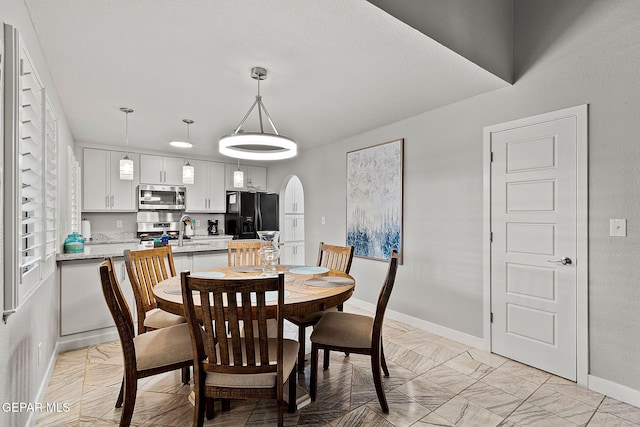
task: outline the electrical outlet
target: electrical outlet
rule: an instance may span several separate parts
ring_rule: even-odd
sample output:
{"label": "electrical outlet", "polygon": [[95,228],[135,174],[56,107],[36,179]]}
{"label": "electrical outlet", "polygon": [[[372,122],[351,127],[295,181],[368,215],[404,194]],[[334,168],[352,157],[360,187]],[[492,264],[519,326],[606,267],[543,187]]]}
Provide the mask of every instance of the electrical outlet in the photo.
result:
{"label": "electrical outlet", "polygon": [[321,224],[324,225],[325,225],[325,218],[323,215],[321,218]]}
{"label": "electrical outlet", "polygon": [[198,227],[200,226],[200,220],[196,219],[195,222],[195,226]]}
{"label": "electrical outlet", "polygon": [[610,236],[622,237],[626,237],[626,219],[610,219]]}
{"label": "electrical outlet", "polygon": [[122,228],[123,226],[123,221],[121,220],[117,220],[116,223],[116,228]]}

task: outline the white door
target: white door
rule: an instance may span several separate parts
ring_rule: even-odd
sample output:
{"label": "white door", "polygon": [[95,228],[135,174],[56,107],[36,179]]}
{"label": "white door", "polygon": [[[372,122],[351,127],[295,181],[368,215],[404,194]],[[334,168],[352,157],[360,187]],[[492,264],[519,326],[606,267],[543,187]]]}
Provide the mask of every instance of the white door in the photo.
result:
{"label": "white door", "polygon": [[578,254],[584,253],[578,246],[577,226],[578,222],[578,120],[575,115],[559,114],[557,119],[545,114],[544,119],[530,124],[525,121],[514,122],[514,127],[490,128],[490,143],[493,160],[491,166],[491,327],[491,344],[493,352],[575,381],[577,373],[577,261],[586,262],[586,257],[578,261]]}

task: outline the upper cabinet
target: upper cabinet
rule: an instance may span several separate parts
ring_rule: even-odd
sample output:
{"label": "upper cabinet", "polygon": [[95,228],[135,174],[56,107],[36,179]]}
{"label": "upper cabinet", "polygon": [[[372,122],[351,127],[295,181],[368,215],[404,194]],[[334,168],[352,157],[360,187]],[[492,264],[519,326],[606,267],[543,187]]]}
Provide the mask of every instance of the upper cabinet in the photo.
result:
{"label": "upper cabinet", "polygon": [[119,161],[128,153],[124,152],[85,148],[83,152],[83,176],[82,180],[83,188],[83,211],[91,212],[112,211],[136,211],[136,188],[138,184],[139,159],[137,154],[129,153],[129,157],[134,161],[134,180],[121,180],[119,176]]}
{"label": "upper cabinet", "polygon": [[250,190],[261,191],[266,191],[267,187],[267,167],[254,166],[240,165],[239,168],[244,174],[244,178],[243,187],[234,187],[233,182],[233,174],[238,168],[238,164],[226,164],[226,186],[227,190],[244,191]]}
{"label": "upper cabinet", "polygon": [[217,213],[224,213],[226,208],[225,175],[225,167],[224,163],[193,160],[189,162],[194,168],[194,184],[185,184],[186,190],[186,212],[192,212]]}
{"label": "upper cabinet", "polygon": [[287,185],[285,192],[285,214],[300,214],[304,213],[304,196],[302,184],[298,177],[294,176],[290,180]]}
{"label": "upper cabinet", "polygon": [[146,184],[155,184],[182,185],[182,167],[185,163],[185,159],[174,157],[166,157],[155,155],[140,154],[140,182]]}

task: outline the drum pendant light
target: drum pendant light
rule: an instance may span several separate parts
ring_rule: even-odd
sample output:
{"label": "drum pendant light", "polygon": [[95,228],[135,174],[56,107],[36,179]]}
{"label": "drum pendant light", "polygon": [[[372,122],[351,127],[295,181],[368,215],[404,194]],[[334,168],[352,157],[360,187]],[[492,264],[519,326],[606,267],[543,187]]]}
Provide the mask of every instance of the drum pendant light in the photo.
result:
{"label": "drum pendant light", "polygon": [[133,180],[134,176],[134,162],[128,156],[128,115],[134,112],[134,109],[123,107],[119,109],[125,113],[125,136],[126,150],[125,157],[120,160],[119,169],[119,176],[121,180]]}
{"label": "drum pendant light", "polygon": [[[194,167],[190,164],[188,158],[186,163],[183,167],[183,184],[194,184],[195,178],[195,171]],[[183,119],[183,122],[187,124],[187,147],[191,147],[192,145],[190,141],[190,125],[194,123],[194,121],[189,119]]]}
{"label": "drum pendant light", "polygon": [[[251,71],[251,77],[258,81],[258,91],[255,100],[242,120],[233,133],[221,137],[219,141],[219,152],[224,155],[240,159],[255,160],[277,160],[290,158],[296,156],[297,152],[297,144],[293,139],[280,135],[277,130],[270,116],[265,107],[260,94],[260,81],[266,79],[267,75],[267,69],[260,67],[253,67]],[[242,130],[242,126],[253,110],[257,106],[260,128],[259,132],[247,132]],[[264,132],[263,121],[263,112],[273,130],[273,133]]]}

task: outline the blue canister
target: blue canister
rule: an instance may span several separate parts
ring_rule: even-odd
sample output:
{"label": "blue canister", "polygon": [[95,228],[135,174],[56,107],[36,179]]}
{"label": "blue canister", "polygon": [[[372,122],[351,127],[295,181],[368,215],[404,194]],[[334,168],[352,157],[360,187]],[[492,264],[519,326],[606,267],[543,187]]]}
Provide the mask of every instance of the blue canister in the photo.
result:
{"label": "blue canister", "polygon": [[74,232],[67,236],[64,242],[64,253],[80,253],[84,252],[84,239],[78,232]]}

